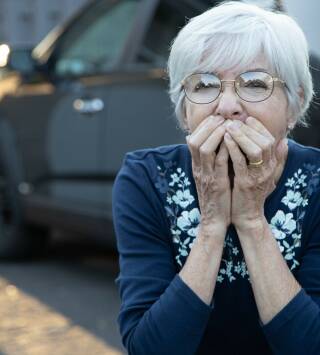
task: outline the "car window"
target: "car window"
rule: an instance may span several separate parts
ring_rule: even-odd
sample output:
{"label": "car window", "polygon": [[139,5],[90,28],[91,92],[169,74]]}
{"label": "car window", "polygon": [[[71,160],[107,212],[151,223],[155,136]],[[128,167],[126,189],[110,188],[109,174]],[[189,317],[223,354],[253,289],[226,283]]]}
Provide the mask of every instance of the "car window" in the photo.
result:
{"label": "car window", "polygon": [[145,36],[143,44],[137,58],[138,62],[148,63],[162,67],[165,66],[169,54],[170,44],[171,42],[181,28],[185,25],[188,18],[196,15],[197,13],[195,8],[186,7],[174,2],[161,1],[155,13],[155,15]]}
{"label": "car window", "polygon": [[104,72],[110,69],[116,62],[126,42],[127,37],[132,27],[139,1],[131,0],[124,0],[120,1],[113,1],[111,6],[109,1],[100,1],[96,7],[92,8],[83,17],[79,19],[64,37],[63,42],[59,50],[58,58],[55,64],[55,74],[58,76],[73,75],[71,76],[87,75]]}

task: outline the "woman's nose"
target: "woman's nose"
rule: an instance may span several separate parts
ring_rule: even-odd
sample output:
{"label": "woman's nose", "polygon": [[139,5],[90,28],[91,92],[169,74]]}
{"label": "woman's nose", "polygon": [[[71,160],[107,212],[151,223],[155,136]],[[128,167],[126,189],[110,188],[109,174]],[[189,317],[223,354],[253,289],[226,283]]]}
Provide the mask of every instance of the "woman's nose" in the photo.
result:
{"label": "woman's nose", "polygon": [[239,119],[243,116],[244,112],[240,100],[241,100],[235,91],[234,87],[230,85],[225,85],[222,90],[218,98],[217,97],[216,115],[220,115],[226,119]]}

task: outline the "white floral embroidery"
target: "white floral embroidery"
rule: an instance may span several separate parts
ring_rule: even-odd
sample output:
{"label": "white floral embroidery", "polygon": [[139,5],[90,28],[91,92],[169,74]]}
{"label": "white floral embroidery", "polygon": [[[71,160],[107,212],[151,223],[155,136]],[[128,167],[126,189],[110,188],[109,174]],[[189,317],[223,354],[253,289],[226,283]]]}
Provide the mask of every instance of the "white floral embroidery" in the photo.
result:
{"label": "white floral embroidery", "polygon": [[[224,250],[218,275],[217,280],[218,283],[221,283],[226,280],[230,282],[230,283],[235,280],[240,276],[244,278],[248,278],[249,280],[249,275],[246,264],[244,260],[243,253],[240,254],[239,249],[234,244],[234,242],[229,234],[227,234],[224,243]],[[241,260],[238,260],[235,258],[241,258]],[[236,254],[236,257],[232,256]],[[237,255],[239,254],[239,257]]]}
{"label": "white floral embroidery", "polygon": [[[286,214],[281,210],[278,210],[275,215],[271,220],[270,227],[277,241],[280,250],[291,269],[292,270],[300,264],[296,258],[296,249],[301,247],[302,221],[305,215],[304,207],[308,205],[309,197],[318,186],[319,184],[319,169],[315,173],[315,166],[310,164],[303,164],[307,174],[302,174],[302,169],[298,169],[293,175],[293,177],[287,179],[285,186],[290,187],[281,201],[291,212]],[[309,174],[308,184],[306,181]]]}
{"label": "white floral embroidery", "polygon": [[248,272],[245,261],[242,261],[241,264],[238,260],[236,267],[235,265],[234,269],[236,273],[242,275],[240,276],[244,277],[248,275]]}
{"label": "white floral embroidery", "polygon": [[182,231],[186,231],[189,236],[196,237],[198,229],[198,226],[200,222],[200,213],[198,209],[199,208],[195,208],[190,211],[183,211],[180,217],[178,217],[177,221],[177,225]]}
{"label": "white floral embroidery", "polygon": [[281,253],[283,253],[284,249],[284,245],[283,247],[279,241],[277,241],[279,248]]}
{"label": "white floral embroidery", "polygon": [[294,174],[295,179],[296,178],[297,178],[297,182],[299,185],[300,183],[302,187],[304,187],[308,184],[305,183],[305,180],[307,176],[303,174],[302,175],[302,170],[300,169],[297,170],[299,171]]}
{"label": "white floral embroidery", "polygon": [[233,254],[236,255],[240,252],[239,251],[237,247],[234,247],[232,250]]}
{"label": "white floral embroidery", "polygon": [[303,199],[300,192],[295,192],[292,190],[288,190],[286,196],[282,198],[281,202],[288,206],[289,209],[292,210],[299,206],[300,206],[303,201]]}
{"label": "white floral embroidery", "polygon": [[173,186],[177,183],[179,182],[179,178],[177,174],[176,173],[171,175],[172,180],[169,184],[169,186]]}
{"label": "white floral embroidery", "polygon": [[[198,226],[200,222],[200,213],[199,209],[195,207],[190,210],[188,210],[195,201],[195,197],[191,195],[190,191],[187,187],[191,185],[189,179],[181,168],[178,168],[173,172],[169,174],[171,181],[165,185],[164,181],[167,177],[167,172],[171,172],[175,162],[166,162],[164,164],[165,168],[164,172],[160,166],[157,167],[159,171],[159,175],[155,184],[156,187],[161,193],[166,194],[166,202],[169,204],[165,206],[168,217],[171,223],[171,231],[172,239],[177,251],[175,258],[178,265],[182,266],[184,261],[193,245],[198,230]],[[183,231],[189,237],[185,237],[182,233]]]}
{"label": "white floral embroidery", "polygon": [[182,191],[183,190],[178,190],[174,196],[172,196],[172,200],[181,207],[184,208],[185,208],[189,205],[195,200],[193,196],[190,194],[190,190],[189,189]]}
{"label": "white floral embroidery", "polygon": [[[171,176],[172,180],[169,184],[169,186],[173,186],[177,183],[179,187],[182,187],[181,180],[184,176],[185,178],[185,172],[183,172],[181,168],[177,168],[177,173],[172,174]],[[184,185],[187,186],[189,186],[185,184],[185,183],[189,184],[189,180],[186,178],[184,181]]]}
{"label": "white floral embroidery", "polygon": [[184,184],[185,186],[189,186],[192,184],[188,181],[190,180],[186,177],[184,180]]}
{"label": "white floral embroidery", "polygon": [[225,263],[226,267],[224,268],[220,268],[219,273],[219,274],[226,275],[228,278],[230,283],[231,282],[237,279],[236,278],[233,274],[232,271],[233,267],[234,269],[232,260],[230,261],[228,261]]}
{"label": "white floral embroidery", "polygon": [[171,233],[173,237],[173,241],[176,243],[179,243],[180,241],[180,239],[181,231],[180,231],[176,229],[171,229]]}
{"label": "white floral embroidery", "polygon": [[[173,242],[176,247],[176,253],[175,258],[178,265],[182,267],[193,245],[198,232],[198,228],[201,218],[200,211],[195,205],[196,201],[189,188],[191,184],[184,171],[179,167],[174,171],[175,162],[164,162],[164,168],[157,166],[159,176],[154,184],[165,197],[167,204],[165,207],[171,226],[171,233]],[[301,247],[302,226],[302,222],[305,215],[305,208],[309,202],[309,198],[313,192],[320,184],[320,168],[316,169],[316,165],[304,164],[305,173],[302,173],[302,169],[298,169],[292,176],[288,178],[285,184],[288,189],[280,201],[285,208],[279,209],[271,219],[269,225],[281,251],[291,270],[299,265],[296,254],[297,248]],[[221,283],[227,281],[231,283],[239,277],[248,279],[250,281],[249,275],[240,244],[228,234],[225,239],[223,256],[216,282]],[[168,176],[170,176],[170,182],[168,182]]]}
{"label": "white floral embroidery", "polygon": [[270,225],[273,233],[275,235],[276,239],[282,239],[286,238],[287,235],[292,233],[296,228],[296,222],[292,219],[294,214],[290,213],[286,214],[282,211],[281,210],[276,213],[276,214],[271,220],[271,221]]}
{"label": "white floral embroidery", "polygon": [[289,178],[287,182],[286,181],[285,186],[292,187],[293,187],[293,186],[295,182],[294,178]]}
{"label": "white floral embroidery", "polygon": [[217,282],[222,283],[224,279],[223,276],[219,275],[217,277]]}

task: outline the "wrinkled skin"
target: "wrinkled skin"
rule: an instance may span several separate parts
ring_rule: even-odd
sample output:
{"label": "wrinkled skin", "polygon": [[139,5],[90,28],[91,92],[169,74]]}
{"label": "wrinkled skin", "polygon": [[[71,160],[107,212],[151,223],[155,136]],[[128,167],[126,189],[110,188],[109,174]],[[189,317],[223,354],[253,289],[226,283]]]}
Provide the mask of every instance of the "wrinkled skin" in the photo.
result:
{"label": "wrinkled skin", "polygon": [[[216,100],[209,104],[195,104],[185,99],[185,125],[191,134],[187,137],[187,142],[192,158],[192,165],[193,175],[196,183],[201,214],[201,225],[210,228],[218,225],[225,228],[232,222],[236,228],[246,227],[264,217],[264,204],[267,197],[274,189],[283,169],[287,155],[287,147],[286,134],[288,126],[295,123],[288,113],[288,106],[284,89],[280,87],[275,87],[272,95],[265,101],[253,103],[243,101],[237,96],[232,85],[225,85],[224,90]],[[261,56],[249,66],[248,70],[263,68],[272,73]],[[235,71],[226,71],[218,74],[221,80],[233,80],[239,73]],[[263,159],[263,165],[252,167],[247,163],[259,161]],[[232,170],[230,165],[232,161]]]}

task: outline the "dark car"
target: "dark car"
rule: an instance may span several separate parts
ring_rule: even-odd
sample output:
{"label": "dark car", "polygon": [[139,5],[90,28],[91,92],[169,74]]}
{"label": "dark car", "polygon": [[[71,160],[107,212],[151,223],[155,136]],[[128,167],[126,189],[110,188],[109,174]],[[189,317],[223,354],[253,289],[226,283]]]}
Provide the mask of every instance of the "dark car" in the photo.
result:
{"label": "dark car", "polygon": [[77,234],[86,234],[104,241],[111,246],[115,246],[111,210],[111,191],[114,178],[121,165],[125,152],[140,148],[184,142],[183,134],[177,126],[167,92],[167,83],[165,68],[170,42],[188,18],[200,13],[208,7],[205,2],[185,0],[174,1],[144,0],[93,0],[66,24],[53,30],[32,50],[14,50],[9,54],[7,66],[1,69],[0,96],[0,258],[24,256],[41,251],[46,244],[52,229],[71,231]]}
{"label": "dark car", "polygon": [[26,256],[41,251],[46,244],[52,230],[64,230],[76,235],[85,234],[101,240],[113,247],[115,246],[111,210],[111,195],[112,185],[126,152],[135,149],[184,142],[184,136],[177,126],[167,92],[167,82],[165,68],[170,43],[187,19],[196,15],[218,2],[211,0],[93,0],[63,26],[54,29],[32,50],[15,49],[8,56],[8,62],[0,71],[0,258]]}

